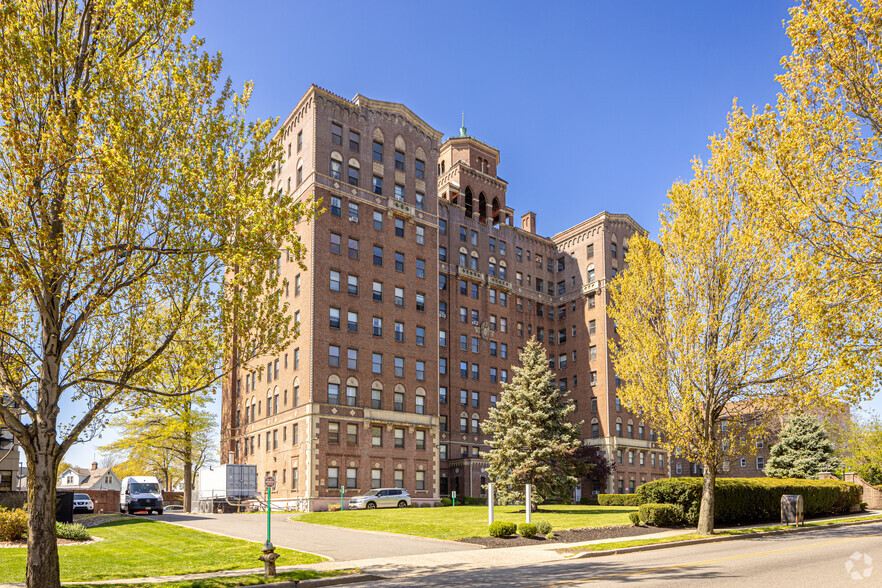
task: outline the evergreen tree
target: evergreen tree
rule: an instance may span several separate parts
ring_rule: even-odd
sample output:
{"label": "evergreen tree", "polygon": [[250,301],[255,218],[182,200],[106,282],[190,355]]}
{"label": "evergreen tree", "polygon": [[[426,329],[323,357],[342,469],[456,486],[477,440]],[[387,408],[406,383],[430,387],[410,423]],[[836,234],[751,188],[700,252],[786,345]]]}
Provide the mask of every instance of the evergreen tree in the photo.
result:
{"label": "evergreen tree", "polygon": [[579,448],[581,424],[570,422],[569,415],[576,409],[568,396],[557,389],[544,349],[533,337],[519,357],[522,367],[513,367],[513,382],[504,384],[500,400],[482,425],[483,432],[488,435],[491,450],[483,455],[489,462],[489,478],[496,483],[499,500],[503,502],[525,502],[525,484],[532,484],[532,508],[550,498],[565,495],[577,484],[573,454]]}
{"label": "evergreen tree", "polygon": [[831,472],[841,468],[841,463],[835,452],[833,444],[822,426],[814,417],[807,415],[794,415],[788,421],[779,438],[779,442],[772,447],[769,460],[765,472],[769,477],[780,478],[806,478],[815,477],[818,473],[827,471]]}

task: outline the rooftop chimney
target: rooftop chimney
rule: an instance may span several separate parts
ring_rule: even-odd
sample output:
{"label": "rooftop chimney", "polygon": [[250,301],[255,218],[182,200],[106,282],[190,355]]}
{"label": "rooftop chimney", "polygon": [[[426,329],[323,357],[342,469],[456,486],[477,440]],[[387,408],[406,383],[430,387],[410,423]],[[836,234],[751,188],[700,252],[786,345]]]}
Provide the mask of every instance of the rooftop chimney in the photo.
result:
{"label": "rooftop chimney", "polygon": [[94,461],[92,462],[92,466],[91,468],[93,471],[98,469],[98,463]]}
{"label": "rooftop chimney", "polygon": [[532,234],[536,234],[536,213],[532,212],[528,212],[523,214],[521,218],[522,229]]}

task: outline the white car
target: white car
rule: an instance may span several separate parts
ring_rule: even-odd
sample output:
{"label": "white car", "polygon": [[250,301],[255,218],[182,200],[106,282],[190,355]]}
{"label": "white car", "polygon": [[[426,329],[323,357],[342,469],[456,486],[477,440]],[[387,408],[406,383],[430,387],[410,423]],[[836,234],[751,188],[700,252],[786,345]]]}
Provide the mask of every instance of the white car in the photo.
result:
{"label": "white car", "polygon": [[405,508],[411,505],[411,497],[404,489],[398,488],[383,488],[368,491],[365,495],[353,497],[349,501],[348,509],[374,509],[378,508],[391,507]]}
{"label": "white car", "polygon": [[94,504],[89,495],[80,493],[74,493],[73,513],[79,512],[92,513],[94,512]]}

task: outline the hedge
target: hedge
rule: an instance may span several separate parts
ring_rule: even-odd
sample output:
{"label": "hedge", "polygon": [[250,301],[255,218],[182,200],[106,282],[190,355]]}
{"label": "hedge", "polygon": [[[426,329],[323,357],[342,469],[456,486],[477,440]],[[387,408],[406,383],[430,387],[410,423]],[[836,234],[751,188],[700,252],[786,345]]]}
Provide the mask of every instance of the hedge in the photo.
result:
{"label": "hedge", "polygon": [[[717,478],[716,483],[714,516],[715,524],[732,524],[779,520],[781,496],[787,494],[803,495],[806,517],[822,516],[849,512],[860,504],[862,489],[859,485],[835,480],[780,479],[769,478]],[[703,482],[701,478],[674,478],[653,481],[640,486],[635,493],[642,503],[664,503],[678,505],[682,510],[686,522],[691,525],[697,524],[700,506]]]}
{"label": "hedge", "polygon": [[645,524],[660,527],[672,527],[683,523],[683,516],[679,506],[674,504],[654,503],[646,503],[639,506],[639,517]]}
{"label": "hedge", "polygon": [[525,523],[527,522],[518,524],[517,530],[520,535],[526,538],[532,538],[536,536],[538,530],[536,525],[532,523]]}
{"label": "hedge", "polygon": [[489,525],[489,534],[493,537],[502,538],[513,534],[517,531],[517,526],[514,522],[496,521]]}
{"label": "hedge", "polygon": [[638,506],[646,500],[641,500],[638,494],[598,494],[598,504],[602,506]]}

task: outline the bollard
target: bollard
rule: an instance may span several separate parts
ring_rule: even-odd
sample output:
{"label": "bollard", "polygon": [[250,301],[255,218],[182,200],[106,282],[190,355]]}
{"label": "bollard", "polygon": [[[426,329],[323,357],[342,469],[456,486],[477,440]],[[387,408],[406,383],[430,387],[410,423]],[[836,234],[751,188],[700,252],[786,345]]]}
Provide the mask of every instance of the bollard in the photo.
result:
{"label": "bollard", "polygon": [[492,524],[494,521],[494,483],[489,483],[487,487],[488,493],[488,514],[489,524]]}
{"label": "bollard", "polygon": [[531,509],[532,489],[532,484],[526,484],[526,501],[525,499],[526,507],[526,522],[529,523],[531,522],[531,515],[532,507]]}
{"label": "bollard", "polygon": [[281,556],[274,552],[274,547],[268,540],[263,547],[263,554],[257,558],[264,563],[265,577],[269,578],[277,576],[275,561]]}

